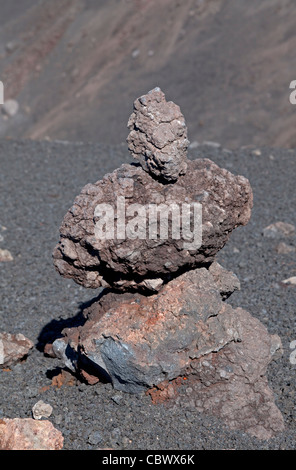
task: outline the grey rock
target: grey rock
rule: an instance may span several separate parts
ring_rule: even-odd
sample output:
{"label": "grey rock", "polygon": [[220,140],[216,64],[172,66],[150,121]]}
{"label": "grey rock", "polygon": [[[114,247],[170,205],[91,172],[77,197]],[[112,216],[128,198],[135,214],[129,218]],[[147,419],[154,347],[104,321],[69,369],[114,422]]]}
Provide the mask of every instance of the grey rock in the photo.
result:
{"label": "grey rock", "polygon": [[240,289],[240,282],[236,275],[232,272],[228,271],[215,261],[209,268],[209,272],[212,274],[219,289],[221,295],[223,299],[227,298],[235,291]]}
{"label": "grey rock", "polygon": [[89,434],[88,438],[88,442],[92,445],[96,445],[100,444],[103,440],[103,439],[102,435],[100,431],[93,431],[93,432]]}
{"label": "grey rock", "polygon": [[112,401],[118,405],[120,405],[122,403],[123,397],[121,394],[118,393],[116,394],[111,397]]}
{"label": "grey rock", "polygon": [[200,268],[183,274],[165,284],[158,294],[147,296],[136,293],[106,293],[84,314],[88,319],[82,327],[64,330],[64,339],[73,353],[77,355],[76,370],[79,374],[94,364],[108,375],[115,390],[136,394],[160,387],[162,391],[167,383],[167,396],[171,399],[177,397],[172,384],[181,376],[188,376],[188,388],[185,394],[194,402],[197,410],[219,416],[233,429],[243,429],[261,439],[269,438],[283,429],[283,418],[276,406],[266,378],[267,367],[275,354],[281,350],[281,341],[277,335],[270,335],[265,327],[242,308],[235,309],[223,301],[225,294],[238,287],[236,277],[217,264],[210,269]]}
{"label": "grey rock", "polygon": [[273,223],[264,228],[263,232],[263,236],[267,238],[277,239],[282,238],[290,237],[296,234],[296,229],[294,225],[286,222],[279,221],[274,223]]}
{"label": "grey rock", "polygon": [[159,88],[155,88],[147,94],[140,97],[134,103],[134,110],[128,122],[130,133],[127,139],[129,149],[133,157],[139,161],[144,170],[148,171],[151,175],[161,180],[168,182],[173,182],[177,180],[180,175],[186,173],[187,163],[187,150],[189,143],[187,136],[187,130],[184,117],[181,112],[179,106],[172,102],[166,102],[164,93]]}
{"label": "grey rock", "polygon": [[292,245],[289,245],[284,242],[280,242],[275,248],[276,252],[279,254],[286,254],[295,253],[296,251],[296,247]]}

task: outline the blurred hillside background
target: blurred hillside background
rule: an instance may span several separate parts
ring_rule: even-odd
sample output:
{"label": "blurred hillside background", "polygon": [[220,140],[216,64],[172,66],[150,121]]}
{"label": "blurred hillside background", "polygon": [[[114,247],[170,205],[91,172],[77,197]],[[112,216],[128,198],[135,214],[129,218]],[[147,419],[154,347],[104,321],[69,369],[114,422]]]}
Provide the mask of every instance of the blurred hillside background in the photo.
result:
{"label": "blurred hillside background", "polygon": [[15,99],[19,107],[0,113],[0,137],[98,142],[109,144],[124,143],[128,133],[126,126],[134,99],[159,85],[165,93],[167,99],[179,104],[187,122],[190,141],[216,141],[229,148],[249,145],[287,147],[296,147],[296,107],[289,102],[290,82],[296,79],[296,26],[296,0],[40,0],[0,0],[0,79],[4,84],[5,100]]}

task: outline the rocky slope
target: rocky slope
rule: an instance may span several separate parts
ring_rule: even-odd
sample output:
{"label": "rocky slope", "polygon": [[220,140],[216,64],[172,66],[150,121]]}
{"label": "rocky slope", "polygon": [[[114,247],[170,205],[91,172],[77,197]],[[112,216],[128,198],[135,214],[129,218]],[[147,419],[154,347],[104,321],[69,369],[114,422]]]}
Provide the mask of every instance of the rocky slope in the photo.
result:
{"label": "rocky slope", "polygon": [[188,122],[189,140],[208,140],[221,142],[231,148],[249,144],[286,147],[295,146],[295,107],[289,103],[289,84],[295,77],[293,57],[296,45],[293,0],[251,0],[247,2],[234,0],[95,0],[42,0],[38,2],[27,0],[20,2],[13,0],[9,2],[1,1],[0,46],[0,78],[5,84],[5,99],[14,98],[20,103],[19,112],[13,118],[0,116],[0,135],[10,137],[44,138],[117,144],[125,140],[127,134],[121,124],[127,122],[133,99],[158,85],[165,90],[168,99],[173,99],[181,108]]}

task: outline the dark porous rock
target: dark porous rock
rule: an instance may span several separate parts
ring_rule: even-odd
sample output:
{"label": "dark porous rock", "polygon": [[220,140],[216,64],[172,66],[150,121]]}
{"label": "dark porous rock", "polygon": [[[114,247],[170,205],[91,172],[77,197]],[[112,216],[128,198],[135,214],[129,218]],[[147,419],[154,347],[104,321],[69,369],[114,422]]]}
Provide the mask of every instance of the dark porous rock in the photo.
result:
{"label": "dark porous rock", "polygon": [[[83,327],[64,330],[64,337],[58,339],[52,344],[56,354],[70,367],[85,378],[84,370],[92,372],[93,376],[109,378],[115,389],[130,393],[137,393],[184,375],[193,378],[194,399],[199,410],[222,417],[233,428],[244,429],[261,438],[268,438],[284,428],[281,414],[274,404],[274,398],[265,376],[267,367],[276,351],[281,348],[279,336],[269,334],[264,326],[243,309],[234,309],[222,300],[225,289],[220,289],[232,275],[219,266],[219,274],[212,275],[209,269],[201,268],[183,274],[166,284],[159,293],[149,296],[138,293],[120,293],[107,292],[84,314],[88,318]],[[236,283],[228,284],[228,291],[236,289]]]}
{"label": "dark porous rock", "polygon": [[[188,171],[173,184],[164,185],[150,176],[141,166],[125,164],[96,183],[86,185],[65,216],[60,229],[60,240],[53,253],[55,267],[62,276],[74,279],[77,283],[89,288],[110,287],[120,290],[143,290],[158,291],[164,282],[180,272],[213,262],[217,252],[223,248],[233,230],[249,221],[252,205],[252,191],[248,180],[242,176],[235,176],[228,171],[220,168],[209,159],[198,159],[194,161],[188,161]],[[186,223],[180,224],[179,239],[170,230],[173,221],[168,216],[167,208],[177,206],[181,221],[187,207],[195,211],[201,208],[202,222],[199,217],[199,212],[191,213],[192,237],[186,233]],[[153,238],[150,231],[153,220],[149,211],[149,206],[162,211],[163,223],[168,220],[168,235],[160,239],[161,223],[158,223],[157,237]],[[108,239],[100,224],[104,221],[112,229]],[[100,217],[104,208],[107,215]],[[125,231],[121,238],[122,225]]]}
{"label": "dark porous rock", "polygon": [[157,88],[136,100],[128,125],[130,132],[127,140],[129,149],[135,160],[132,164],[125,164],[99,181],[85,186],[65,216],[60,229],[60,240],[53,252],[54,264],[60,274],[88,288],[104,287],[99,296],[83,312],[84,324],[63,330],[48,351],[63,362],[65,366],[90,385],[102,381],[112,382],[113,388],[121,392],[141,394],[159,390],[170,399],[174,398],[176,388],[185,378],[189,384],[187,397],[197,410],[223,418],[230,428],[243,430],[261,439],[268,439],[283,429],[283,418],[276,405],[266,377],[267,367],[276,352],[282,349],[278,335],[270,335],[265,327],[245,310],[233,307],[225,301],[240,285],[238,278],[216,262],[216,255],[224,246],[233,230],[248,223],[253,203],[252,189],[248,180],[219,167],[208,158],[189,160],[186,155],[188,144],[185,121],[179,107],[167,101],[161,90]]}
{"label": "dark porous rock", "polygon": [[139,161],[144,169],[158,179],[168,182],[173,182],[177,180],[179,176],[185,173],[187,168],[187,150],[189,143],[187,136],[187,130],[184,117],[181,112],[179,106],[172,102],[167,102],[164,94],[159,88],[155,88],[147,94],[140,97],[134,103],[134,110],[128,122],[130,133],[127,139],[129,149],[133,157]]}
{"label": "dark porous rock", "polygon": [[237,337],[236,317],[231,315],[232,311],[222,300],[219,288],[209,270],[203,267],[180,275],[165,285],[159,293],[148,296],[137,293],[123,293],[107,292],[83,314],[87,319],[85,326],[63,330],[64,338],[56,340],[53,344],[53,349],[58,357],[64,360],[65,365],[74,371],[87,365],[96,367],[99,375],[103,370],[105,375],[110,377],[115,389],[130,392],[142,391],[167,379],[172,379],[183,373],[193,359],[214,350],[218,350]]}

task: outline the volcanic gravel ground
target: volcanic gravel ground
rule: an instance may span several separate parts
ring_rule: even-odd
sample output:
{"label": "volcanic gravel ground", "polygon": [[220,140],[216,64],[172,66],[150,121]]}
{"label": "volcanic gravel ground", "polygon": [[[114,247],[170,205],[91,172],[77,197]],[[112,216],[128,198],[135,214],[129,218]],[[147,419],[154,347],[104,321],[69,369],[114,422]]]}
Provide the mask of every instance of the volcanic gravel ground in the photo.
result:
{"label": "volcanic gravel ground", "polygon": [[[59,142],[22,142],[6,141],[0,143],[1,184],[0,248],[7,249],[12,253],[14,261],[0,263],[1,275],[1,330],[11,333],[22,333],[35,343],[35,347],[27,359],[8,370],[0,370],[0,418],[31,417],[33,406],[39,399],[54,406],[50,420],[64,435],[64,449],[96,449],[100,448],[157,450],[180,449],[294,449],[296,440],[295,411],[294,401],[296,380],[296,366],[290,363],[290,342],[296,339],[295,310],[295,287],[281,285],[282,280],[296,275],[295,254],[281,255],[274,250],[278,241],[262,237],[262,230],[268,225],[279,220],[295,224],[295,192],[296,152],[291,150],[261,149],[261,156],[250,147],[233,152],[209,146],[201,146],[191,151],[190,158],[207,157],[233,172],[249,177],[254,193],[254,208],[249,226],[239,228],[233,232],[228,243],[218,256],[218,260],[225,267],[235,272],[241,281],[241,291],[233,294],[228,300],[231,305],[245,308],[266,325],[270,333],[280,335],[283,345],[283,355],[271,363],[268,370],[269,382],[285,421],[285,431],[269,441],[260,441],[242,432],[231,431],[219,420],[198,413],[188,405],[185,380],[181,387],[178,402],[173,406],[152,404],[150,397],[145,395],[129,395],[114,390],[110,384],[87,385],[78,381],[71,385],[51,386],[53,377],[60,373],[61,361],[43,355],[42,348],[54,329],[58,335],[58,331],[78,320],[83,305],[98,295],[99,291],[85,289],[58,275],[53,267],[51,253],[59,237],[59,227],[63,217],[84,184],[96,181],[130,158],[126,146],[109,147],[96,144]],[[285,242],[296,245],[295,238]]]}

